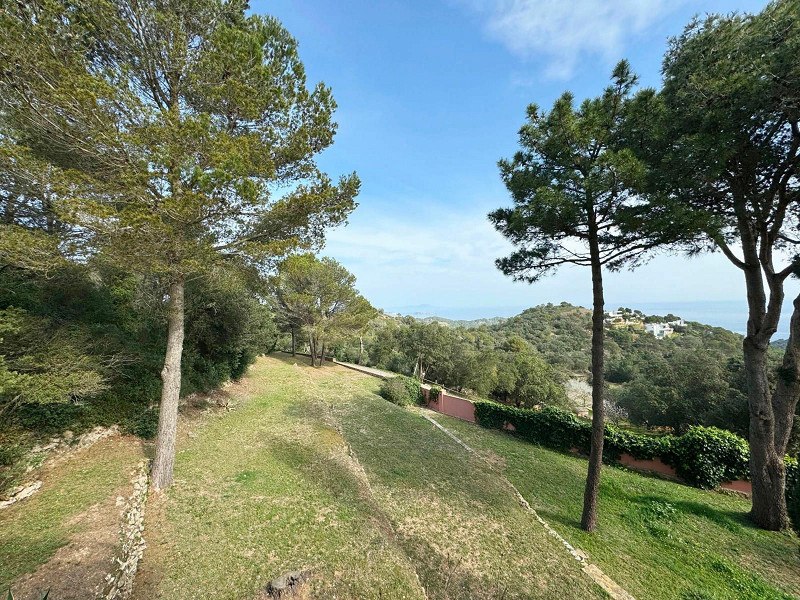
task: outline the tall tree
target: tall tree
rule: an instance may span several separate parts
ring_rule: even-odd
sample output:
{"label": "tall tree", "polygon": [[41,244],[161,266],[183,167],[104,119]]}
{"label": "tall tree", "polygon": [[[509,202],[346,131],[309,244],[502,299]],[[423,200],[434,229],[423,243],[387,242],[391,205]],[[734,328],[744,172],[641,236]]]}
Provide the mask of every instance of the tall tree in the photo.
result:
{"label": "tall tree", "polygon": [[498,268],[515,279],[534,283],[561,265],[570,264],[590,267],[593,297],[592,330],[592,392],[593,422],[590,457],[584,499],[582,526],[587,531],[595,530],[597,521],[597,496],[601,471],[604,427],[603,404],[604,315],[603,268],[617,268],[640,257],[648,246],[635,237],[621,234],[616,221],[634,199],[633,189],[643,174],[642,164],[624,146],[622,135],[627,103],[636,80],[627,62],[623,61],[614,69],[612,83],[600,97],[585,100],[576,110],[571,93],[562,95],[548,113],[531,104],[528,108],[528,120],[519,133],[520,149],[511,160],[500,160],[499,165],[503,180],[515,203],[514,207],[496,210],[488,216],[497,229],[518,248],[510,255],[496,261]]}
{"label": "tall tree", "polygon": [[637,131],[641,154],[654,165],[648,217],[640,222],[654,225],[652,236],[678,240],[688,252],[719,251],[743,274],[748,307],[747,333],[743,345],[750,417],[749,436],[751,455],[752,519],[764,529],[787,529],[784,457],[800,392],[800,295],[794,301],[789,338],[774,390],[769,387],[769,343],[779,324],[786,280],[800,272],[798,256],[800,204],[800,62],[800,2],[777,0],[757,15],[713,15],[693,22],[671,44],[664,61],[664,89],[658,94],[643,91],[636,101],[640,114],[648,114],[650,126]]}
{"label": "tall tree", "polygon": [[331,117],[336,105],[328,88],[321,84],[309,91],[295,41],[275,18],[245,15],[248,5],[244,0],[36,0],[26,3],[8,2],[0,13],[0,140],[47,166],[39,175],[51,177],[53,211],[88,233],[83,252],[102,252],[107,259],[163,281],[169,299],[167,336],[158,438],[152,476],[156,490],[171,485],[184,334],[184,294],[187,281],[205,274],[221,261],[231,264],[262,263],[296,248],[314,248],[322,244],[325,227],[343,222],[353,207],[359,184],[354,173],[335,184],[315,166],[314,155],[332,143],[336,127]]}
{"label": "tall tree", "polygon": [[308,338],[312,366],[322,366],[325,356],[325,349],[335,342],[348,337],[356,337],[364,330],[368,322],[377,315],[377,311],[355,289],[355,277],[336,261],[326,257],[318,259],[311,254],[301,254],[288,257],[278,265],[278,274],[272,279],[281,321],[300,325]]}

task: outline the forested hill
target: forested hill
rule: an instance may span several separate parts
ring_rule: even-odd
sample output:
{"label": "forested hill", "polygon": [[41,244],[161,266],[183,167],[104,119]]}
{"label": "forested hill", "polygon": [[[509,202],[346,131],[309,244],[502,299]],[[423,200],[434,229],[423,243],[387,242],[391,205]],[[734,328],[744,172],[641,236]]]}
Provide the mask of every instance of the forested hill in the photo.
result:
{"label": "forested hill", "polygon": [[482,318],[471,320],[457,320],[436,316],[432,316],[419,319],[422,323],[436,323],[450,327],[463,327],[469,329],[485,326],[489,326],[504,323],[507,319],[503,317]]}
{"label": "forested hill", "polygon": [[[495,337],[519,336],[529,343],[551,363],[571,371],[588,371],[591,363],[591,310],[564,302],[558,305],[546,304],[527,309],[518,315],[488,328]],[[606,352],[608,358],[612,359],[634,352],[638,353],[645,352],[650,355],[670,355],[682,350],[710,352],[731,357],[740,357],[742,336],[726,329],[694,322],[687,322],[685,327],[676,328],[675,334],[666,339],[657,339],[640,325],[607,329]]]}
{"label": "forested hill", "polygon": [[[375,320],[364,336],[363,363],[407,374],[418,373],[421,361],[427,378],[460,391],[524,406],[548,398],[547,403],[568,402],[546,382],[589,378],[591,359],[591,310],[567,303],[536,306],[504,321],[467,328],[441,323],[439,319],[418,320],[411,317],[391,317],[387,315]],[[606,326],[606,394],[609,404],[609,414],[624,414],[635,424],[669,427],[679,429],[691,424],[713,425],[746,433],[748,420],[746,391],[742,361],[742,336],[726,329],[693,322],[674,327],[674,333],[660,340],[645,329],[645,323],[679,319],[678,315],[650,316],[631,310],[626,322]],[[358,360],[359,346],[345,343],[333,349],[338,359]],[[779,362],[779,350],[773,349],[771,356],[776,369]]]}

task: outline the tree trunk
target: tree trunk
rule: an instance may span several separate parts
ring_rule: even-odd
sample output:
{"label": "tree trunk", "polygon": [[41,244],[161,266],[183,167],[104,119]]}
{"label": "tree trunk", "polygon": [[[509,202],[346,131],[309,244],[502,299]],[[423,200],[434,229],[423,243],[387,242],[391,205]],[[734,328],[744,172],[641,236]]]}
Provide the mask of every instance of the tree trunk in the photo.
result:
{"label": "tree trunk", "polygon": [[319,362],[319,366],[322,367],[325,359],[325,353],[326,349],[325,344],[323,341]]}
{"label": "tree trunk", "polygon": [[581,526],[584,530],[590,532],[595,530],[597,525],[597,515],[598,493],[601,474],[604,433],[603,387],[604,381],[604,304],[602,274],[602,267],[600,263],[598,241],[596,235],[590,237],[590,244],[593,298],[592,331],[592,408],[593,412],[590,454],[584,497],[584,502]]}
{"label": "tree trunk", "polygon": [[789,527],[784,494],[785,480],[785,470],[782,457],[775,448],[775,422],[771,407],[769,387],[767,376],[767,347],[756,345],[752,339],[747,337],[743,344],[748,385],[750,413],[749,438],[750,444],[750,470],[752,489],[752,503],[751,518],[760,527],[770,530],[779,530]]}
{"label": "tree trunk", "polygon": [[364,351],[363,336],[359,336],[360,346],[360,347],[357,365],[361,365],[362,363],[363,353]]}
{"label": "tree trunk", "polygon": [[[785,469],[783,457],[800,389],[798,382],[797,346],[800,342],[800,323],[798,319],[798,300],[790,325],[790,339],[785,352],[783,366],[778,373],[778,379],[775,391],[771,393],[768,374],[768,352],[770,341],[778,326],[784,294],[783,280],[775,277],[769,253],[759,248],[743,217],[740,224],[748,305],[747,335],[743,342],[743,354],[748,393],[749,418],[750,476],[752,488],[752,506],[750,517],[759,527],[769,530],[781,530],[789,527],[785,497]],[[765,280],[769,287],[765,290]]]}
{"label": "tree trunk", "polygon": [[316,367],[316,341],[313,334],[310,334],[309,337],[310,358],[312,367]]}
{"label": "tree trunk", "polygon": [[165,489],[173,483],[173,473],[178,410],[181,382],[181,363],[184,335],[184,281],[180,279],[171,284],[169,290],[167,347],[161,376],[163,382],[155,457],[152,470],[152,486],[157,490]]}
{"label": "tree trunk", "polygon": [[295,330],[293,326],[291,329],[291,353],[294,358],[296,355],[296,347]]}

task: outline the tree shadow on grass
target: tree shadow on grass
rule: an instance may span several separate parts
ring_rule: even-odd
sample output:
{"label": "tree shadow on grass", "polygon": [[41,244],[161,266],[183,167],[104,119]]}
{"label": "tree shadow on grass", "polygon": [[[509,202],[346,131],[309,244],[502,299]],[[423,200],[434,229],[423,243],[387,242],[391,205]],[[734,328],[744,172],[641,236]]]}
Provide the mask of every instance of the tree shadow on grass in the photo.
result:
{"label": "tree shadow on grass", "polygon": [[655,503],[668,504],[674,507],[678,515],[689,515],[703,518],[733,533],[739,533],[744,529],[757,529],[757,527],[750,519],[747,512],[732,510],[719,509],[701,502],[685,500],[675,501],[665,496],[651,495],[632,497],[632,502],[642,505],[646,505]]}

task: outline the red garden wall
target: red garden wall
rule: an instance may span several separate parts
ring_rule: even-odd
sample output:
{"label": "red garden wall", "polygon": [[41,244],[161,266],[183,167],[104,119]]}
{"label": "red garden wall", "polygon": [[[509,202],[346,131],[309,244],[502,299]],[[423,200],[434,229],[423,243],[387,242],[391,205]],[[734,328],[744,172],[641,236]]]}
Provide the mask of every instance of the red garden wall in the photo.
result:
{"label": "red garden wall", "polygon": [[[426,407],[438,412],[472,422],[476,422],[474,404],[469,400],[448,395],[442,390],[437,399],[430,399],[429,389],[423,388],[423,392],[428,402]],[[619,463],[637,471],[657,473],[670,479],[679,480],[675,468],[665,463],[658,457],[648,460],[637,459],[627,453],[622,453]],[[752,491],[750,481],[740,481],[724,482],[720,484],[721,488],[749,495]],[[506,423],[504,428],[513,431],[513,425]]]}

